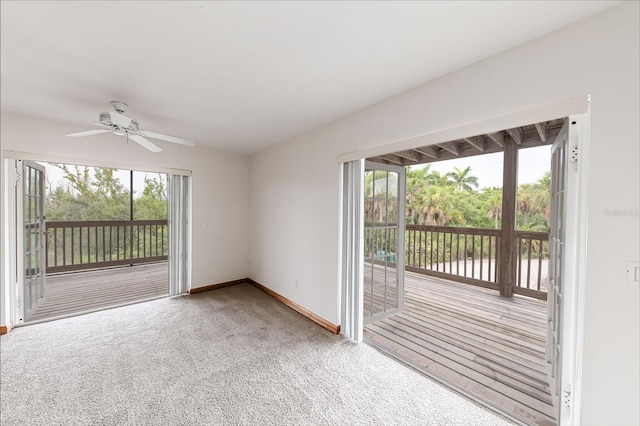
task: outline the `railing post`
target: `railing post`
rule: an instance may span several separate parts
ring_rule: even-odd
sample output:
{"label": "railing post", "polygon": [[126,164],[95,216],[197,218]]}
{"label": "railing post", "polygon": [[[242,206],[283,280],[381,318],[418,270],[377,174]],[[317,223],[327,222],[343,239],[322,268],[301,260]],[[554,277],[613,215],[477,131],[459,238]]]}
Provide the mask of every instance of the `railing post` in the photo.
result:
{"label": "railing post", "polygon": [[128,265],[133,267],[133,246],[134,248],[133,239],[134,232],[133,229],[133,220],[129,220],[130,236],[130,242],[129,240],[130,245],[129,256],[129,260],[132,262]]}
{"label": "railing post", "polygon": [[517,189],[518,147],[515,141],[510,137],[505,137],[504,142],[503,177],[502,212],[502,222],[500,248],[499,278],[498,282],[501,296],[508,297],[513,296],[516,275],[515,250],[516,205]]}

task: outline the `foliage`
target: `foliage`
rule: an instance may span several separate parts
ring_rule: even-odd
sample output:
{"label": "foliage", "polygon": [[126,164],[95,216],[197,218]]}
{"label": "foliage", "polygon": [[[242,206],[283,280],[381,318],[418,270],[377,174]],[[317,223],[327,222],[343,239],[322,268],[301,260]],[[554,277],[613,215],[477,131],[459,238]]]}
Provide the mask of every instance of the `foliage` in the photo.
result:
{"label": "foliage", "polygon": [[446,174],[450,181],[455,187],[459,191],[471,191],[479,186],[477,177],[471,175],[471,167],[467,166],[464,170],[454,166],[454,171]]}
{"label": "foliage", "polygon": [[[407,190],[406,219],[408,224],[416,224],[486,228],[500,228],[502,216],[502,189],[498,187],[478,189],[478,178],[472,175],[470,166],[463,169],[456,168],[452,171],[443,175],[428,166],[420,169],[408,169],[407,174]],[[549,227],[550,197],[550,172],[547,172],[540,180],[532,184],[519,185],[517,200],[517,228],[524,230],[548,231]]]}
{"label": "foliage", "polygon": [[[114,173],[116,169],[82,167],[63,164],[53,164],[63,171],[64,183],[53,187],[50,183],[46,196],[46,216],[48,221],[80,221],[103,220],[128,220],[130,216],[130,195],[129,188],[122,184]],[[167,219],[166,181],[160,175],[159,179],[145,177],[145,185],[141,196],[133,199],[134,219],[142,220],[157,219]]]}
{"label": "foliage", "polygon": [[155,219],[166,219],[168,216],[168,207],[166,189],[166,181],[161,174],[159,178],[151,178],[145,177],[144,181],[145,185],[143,191],[142,196],[138,198],[134,198],[134,219],[140,220]]}

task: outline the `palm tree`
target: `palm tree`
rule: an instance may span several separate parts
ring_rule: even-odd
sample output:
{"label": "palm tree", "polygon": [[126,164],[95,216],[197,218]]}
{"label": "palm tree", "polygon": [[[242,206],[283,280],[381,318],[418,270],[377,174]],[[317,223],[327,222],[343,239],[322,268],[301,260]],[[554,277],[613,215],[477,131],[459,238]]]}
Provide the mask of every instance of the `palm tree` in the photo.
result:
{"label": "palm tree", "polygon": [[442,175],[439,171],[435,170],[434,171],[429,173],[426,177],[427,181],[429,185],[444,187],[450,185],[450,181],[448,179],[448,174]]}
{"label": "palm tree", "polygon": [[[517,208],[522,212],[522,222],[523,220],[522,226],[526,227],[528,220],[529,213],[534,209],[534,205],[535,201],[531,194],[528,190],[528,188],[524,188],[518,196]],[[525,185],[522,186],[525,187]]]}
{"label": "palm tree", "polygon": [[492,191],[487,202],[489,208],[487,214],[488,217],[494,219],[494,223],[495,229],[499,229],[499,221],[502,217],[502,196],[501,191]]}
{"label": "palm tree", "polygon": [[471,176],[471,167],[467,166],[464,170],[457,167],[453,167],[455,171],[447,174],[447,176],[450,180],[455,186],[457,191],[470,191],[475,188],[477,189],[479,185],[477,176]]}
{"label": "palm tree", "polygon": [[430,173],[431,164],[428,164],[424,167],[419,169],[411,168],[407,171],[406,184],[406,217],[407,223],[412,223],[417,224],[419,221],[420,212],[422,211],[422,206],[424,203],[425,192],[428,185],[428,177]]}
{"label": "palm tree", "polygon": [[436,192],[431,194],[428,202],[424,207],[419,219],[421,225],[422,224],[437,226],[444,226],[448,219],[447,214],[447,210],[445,202],[445,198],[442,193]]}

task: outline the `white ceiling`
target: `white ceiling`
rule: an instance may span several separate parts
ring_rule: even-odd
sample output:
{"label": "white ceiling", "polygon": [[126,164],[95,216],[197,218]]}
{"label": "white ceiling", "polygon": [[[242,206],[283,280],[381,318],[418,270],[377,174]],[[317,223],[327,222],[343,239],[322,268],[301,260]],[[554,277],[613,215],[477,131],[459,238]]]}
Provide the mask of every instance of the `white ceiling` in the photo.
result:
{"label": "white ceiling", "polygon": [[202,144],[243,152],[254,152],[270,144],[284,140],[504,50],[618,4],[610,1],[328,2],[8,2],[2,1],[0,33],[1,109],[77,123],[77,131],[89,129],[101,111],[111,111],[110,100],[119,100],[129,103],[128,114],[138,120],[141,128],[188,138]]}

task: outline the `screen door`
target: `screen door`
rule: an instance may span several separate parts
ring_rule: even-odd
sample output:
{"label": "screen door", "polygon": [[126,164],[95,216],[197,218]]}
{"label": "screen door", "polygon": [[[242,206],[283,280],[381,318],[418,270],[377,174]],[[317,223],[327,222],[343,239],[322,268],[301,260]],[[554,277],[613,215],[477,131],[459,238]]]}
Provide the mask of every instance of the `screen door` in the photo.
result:
{"label": "screen door", "polygon": [[365,324],[398,313],[403,309],[404,295],[404,246],[405,224],[405,168],[366,161],[364,183],[364,292],[363,315]]}
{"label": "screen door", "polygon": [[39,305],[45,295],[45,283],[46,265],[44,200],[45,194],[45,168],[33,161],[22,161],[22,169],[21,182],[17,186],[18,192],[22,191],[22,212],[18,211],[18,218],[22,223],[20,229],[23,234],[22,244],[23,261],[21,270],[24,274],[22,286],[18,286],[18,296],[17,305],[19,322],[28,321],[31,315]]}

